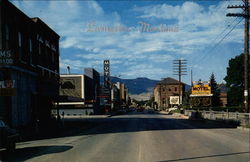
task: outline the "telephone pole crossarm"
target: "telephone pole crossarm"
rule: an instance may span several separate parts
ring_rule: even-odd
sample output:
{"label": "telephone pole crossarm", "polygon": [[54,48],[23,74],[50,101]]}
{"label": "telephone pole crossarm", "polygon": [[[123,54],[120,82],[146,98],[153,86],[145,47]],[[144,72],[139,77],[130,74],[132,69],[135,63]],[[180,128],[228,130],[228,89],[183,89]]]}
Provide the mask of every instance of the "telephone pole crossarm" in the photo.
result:
{"label": "telephone pole crossarm", "polygon": [[186,75],[187,71],[186,72],[187,68],[187,60],[181,59],[177,60],[173,60],[173,70],[174,74],[172,75],[176,75],[179,76],[179,107],[181,104],[181,95],[183,95],[183,91],[181,91],[181,76]]}

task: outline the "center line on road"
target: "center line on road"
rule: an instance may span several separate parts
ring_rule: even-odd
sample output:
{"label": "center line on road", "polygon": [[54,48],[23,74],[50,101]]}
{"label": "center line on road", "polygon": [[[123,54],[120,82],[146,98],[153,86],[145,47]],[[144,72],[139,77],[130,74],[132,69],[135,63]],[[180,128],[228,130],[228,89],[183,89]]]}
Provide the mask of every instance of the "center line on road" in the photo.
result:
{"label": "center line on road", "polygon": [[141,162],[141,145],[139,143],[139,149],[138,153],[139,151],[138,156],[138,162]]}

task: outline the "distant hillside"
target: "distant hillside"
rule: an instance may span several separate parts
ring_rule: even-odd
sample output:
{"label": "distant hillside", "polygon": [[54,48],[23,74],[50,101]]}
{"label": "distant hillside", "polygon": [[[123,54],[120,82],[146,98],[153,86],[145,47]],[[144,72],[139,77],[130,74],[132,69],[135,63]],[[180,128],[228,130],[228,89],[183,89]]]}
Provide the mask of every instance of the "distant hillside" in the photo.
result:
{"label": "distant hillside", "polygon": [[[160,81],[158,80],[153,80],[143,77],[144,78],[128,79],[123,79],[116,77],[111,77],[111,82],[115,83],[118,82],[124,83],[129,90],[130,95],[131,94],[135,94],[148,93],[148,92],[153,93],[153,89],[155,85]],[[191,87],[188,85],[186,85],[186,91],[188,91]],[[101,81],[103,84],[103,78],[101,75]]]}
{"label": "distant hillside", "polygon": [[[113,83],[118,82],[124,83],[129,90],[129,93],[132,94],[139,94],[148,92],[152,92],[154,87],[158,82],[158,80],[153,80],[146,78],[127,79],[123,79],[116,77],[111,77],[111,80]],[[103,82],[103,77],[101,77],[101,82]]]}

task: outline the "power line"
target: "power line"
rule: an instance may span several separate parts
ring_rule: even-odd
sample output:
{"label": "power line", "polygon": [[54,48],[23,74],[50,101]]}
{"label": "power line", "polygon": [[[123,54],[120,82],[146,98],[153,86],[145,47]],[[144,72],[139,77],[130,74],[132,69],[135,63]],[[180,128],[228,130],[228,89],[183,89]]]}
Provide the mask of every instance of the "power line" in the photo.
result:
{"label": "power line", "polygon": [[240,19],[240,21],[238,21],[238,23],[234,25],[234,27],[221,39],[208,53],[213,51],[226,37],[235,29],[235,28],[243,19],[244,18]]}
{"label": "power line", "polygon": [[237,22],[225,36],[224,34],[224,38],[223,36],[221,40],[220,38],[220,41],[215,44],[209,51],[208,49],[208,53],[207,51],[203,56],[204,57],[202,57],[197,61],[195,62],[199,62],[204,59],[208,56],[212,56],[207,54],[209,54],[209,53],[213,51],[217,46],[218,48],[218,44],[219,46],[225,38],[233,31],[236,27],[243,19],[244,18],[240,19],[241,20]]}

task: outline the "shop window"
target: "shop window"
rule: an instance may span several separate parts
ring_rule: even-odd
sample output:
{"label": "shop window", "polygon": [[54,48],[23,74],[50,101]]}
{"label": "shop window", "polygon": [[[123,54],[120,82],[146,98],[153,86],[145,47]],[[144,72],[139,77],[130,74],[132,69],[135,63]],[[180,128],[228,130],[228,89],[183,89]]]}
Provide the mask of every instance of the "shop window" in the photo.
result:
{"label": "shop window", "polygon": [[33,64],[33,50],[32,41],[30,37],[29,42],[29,48],[30,60],[30,64]]}

